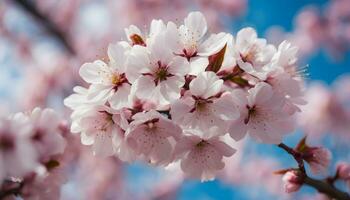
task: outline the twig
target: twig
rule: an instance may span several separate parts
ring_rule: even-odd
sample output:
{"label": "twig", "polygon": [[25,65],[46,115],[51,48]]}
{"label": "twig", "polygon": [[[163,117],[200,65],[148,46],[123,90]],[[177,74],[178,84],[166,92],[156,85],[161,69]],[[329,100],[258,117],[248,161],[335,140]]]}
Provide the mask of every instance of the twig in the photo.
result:
{"label": "twig", "polygon": [[278,146],[283,149],[288,153],[293,156],[293,158],[297,161],[299,168],[300,171],[305,175],[306,175],[306,172],[303,159],[302,160],[302,155],[298,152],[288,146],[283,143],[280,143]]}
{"label": "twig", "polygon": [[24,0],[11,0],[14,2],[18,4],[19,5],[31,15],[40,22],[47,31],[60,41],[69,52],[74,55],[75,54],[75,50],[74,49],[70,44],[67,38],[67,35],[62,31],[46,16],[39,11],[31,2],[32,1]]}
{"label": "twig", "polygon": [[293,157],[296,161],[298,163],[299,169],[303,174],[303,178],[304,184],[308,185],[314,188],[321,193],[328,195],[328,196],[337,200],[350,200],[350,195],[347,193],[340,190],[339,190],[330,184],[324,181],[315,179],[312,178],[307,175],[301,153],[298,152],[283,143],[281,143],[277,146],[284,150],[289,154],[293,156]]}

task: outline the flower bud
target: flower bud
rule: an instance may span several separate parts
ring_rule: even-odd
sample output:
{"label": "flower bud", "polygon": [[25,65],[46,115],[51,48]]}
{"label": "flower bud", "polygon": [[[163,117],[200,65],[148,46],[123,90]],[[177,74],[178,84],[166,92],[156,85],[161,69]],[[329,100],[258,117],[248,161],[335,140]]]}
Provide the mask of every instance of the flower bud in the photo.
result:
{"label": "flower bud", "polygon": [[290,193],[295,192],[299,190],[303,183],[303,177],[302,177],[300,172],[296,170],[291,170],[287,172],[286,172],[282,178],[283,182],[284,182],[284,186],[285,192]]}
{"label": "flower bud", "polygon": [[342,162],[337,165],[337,171],[339,179],[346,180],[350,180],[350,164],[348,163]]}
{"label": "flower bud", "polygon": [[311,170],[314,174],[318,174],[323,172],[326,171],[330,163],[331,159],[331,152],[327,149],[323,147],[308,147],[303,153],[303,158],[309,165],[311,169]]}

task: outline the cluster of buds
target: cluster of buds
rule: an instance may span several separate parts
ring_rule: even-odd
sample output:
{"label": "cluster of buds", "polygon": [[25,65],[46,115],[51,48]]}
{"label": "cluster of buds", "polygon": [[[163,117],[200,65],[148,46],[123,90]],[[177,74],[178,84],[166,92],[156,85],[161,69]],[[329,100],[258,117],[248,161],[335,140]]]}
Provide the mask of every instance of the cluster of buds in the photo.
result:
{"label": "cluster of buds", "polygon": [[[58,188],[58,182],[63,183],[57,180],[63,180],[63,178],[59,179],[57,177],[62,175],[56,171],[61,164],[60,159],[65,150],[66,144],[65,134],[67,133],[67,127],[52,109],[44,109],[36,108],[30,113],[24,113],[20,112],[0,120],[0,185],[3,191],[16,185],[20,185],[22,197],[33,197],[34,194],[38,195],[42,194],[51,195],[59,197],[59,191],[58,189],[56,195],[52,194],[54,188]],[[53,184],[50,183],[52,175],[56,177]],[[33,191],[41,184],[41,189],[33,193]]]}
{"label": "cluster of buds", "polygon": [[[284,187],[286,192],[289,193],[293,192],[298,191],[303,184],[306,177],[306,174],[304,164],[304,160],[310,167],[310,169],[313,174],[318,174],[326,172],[329,166],[331,159],[331,152],[327,149],[323,147],[316,147],[308,145],[306,141],[307,137],[303,137],[300,141],[297,146],[293,149],[287,149],[288,153],[289,153],[295,158],[299,165],[299,168],[293,168],[277,171],[276,174],[282,174],[283,176]],[[342,165],[338,171],[345,171],[347,170],[340,169]]]}
{"label": "cluster of buds", "polygon": [[71,132],[80,133],[82,144],[91,145],[95,155],[104,156],[115,156],[124,161],[142,160],[154,165],[165,166],[171,163],[180,163],[182,171],[189,177],[198,178],[203,181],[214,179],[217,171],[224,168],[223,157],[231,157],[237,151],[231,147],[225,139],[228,134],[236,141],[243,139],[247,134],[261,143],[279,144],[283,137],[294,130],[294,117],[296,112],[300,111],[299,106],[305,104],[303,97],[303,81],[298,74],[296,53],[298,49],[285,41],[277,47],[267,43],[265,39],[259,38],[253,28],[245,28],[239,31],[236,37],[228,33],[208,34],[206,18],[199,12],[192,12],[184,20],[183,25],[177,25],[171,21],[166,23],[161,20],[152,20],[149,33],[142,32],[134,24],[125,29],[127,40],[108,46],[108,62],[98,60],[82,65],[78,74],[89,84],[88,88],[78,86],[74,88],[75,93],[65,99],[65,105],[73,110],[71,117],[72,121]]}

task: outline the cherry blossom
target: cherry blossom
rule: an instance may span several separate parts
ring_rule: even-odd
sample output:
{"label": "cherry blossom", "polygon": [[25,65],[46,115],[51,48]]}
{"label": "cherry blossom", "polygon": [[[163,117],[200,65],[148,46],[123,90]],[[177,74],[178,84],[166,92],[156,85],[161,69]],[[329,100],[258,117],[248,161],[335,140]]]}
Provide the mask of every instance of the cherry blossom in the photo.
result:
{"label": "cherry blossom", "polygon": [[209,134],[199,133],[193,134],[190,130],[185,132],[190,135],[184,135],[179,141],[176,145],[174,153],[176,157],[182,157],[181,162],[181,168],[187,176],[195,178],[199,178],[203,181],[211,180],[215,178],[217,171],[223,169],[225,165],[223,161],[223,157],[228,157],[232,156],[235,152],[235,150],[224,142],[220,140],[219,136],[205,137],[201,137],[196,135],[207,135]]}
{"label": "cherry blossom", "polygon": [[115,122],[113,118],[115,114],[118,114],[118,112],[108,107],[102,106],[96,106],[88,110],[85,114],[79,121],[79,126],[81,134],[81,142],[85,145],[93,145],[94,154],[102,156],[109,156],[115,154],[115,149],[113,145],[113,138],[117,136],[121,130],[120,126]]}
{"label": "cherry blossom", "polygon": [[302,185],[303,182],[301,176],[300,177],[300,172],[293,170],[289,170],[291,171],[286,172],[283,177],[282,179],[284,183],[284,187],[286,192],[289,193],[298,191]]}
{"label": "cherry blossom", "polygon": [[206,38],[205,37],[207,30],[207,23],[202,13],[198,12],[191,12],[184,20],[184,24],[179,27],[177,31],[172,33],[173,40],[170,44],[171,48],[174,48],[174,53],[180,56],[187,58],[191,65],[189,74],[193,75],[197,75],[198,73],[203,72],[209,63],[206,57],[214,54],[224,47],[227,42],[229,35],[225,33],[213,34]]}
{"label": "cherry blossom", "polygon": [[238,51],[238,55],[237,62],[240,68],[246,72],[250,74],[258,77],[265,80],[267,70],[265,65],[269,63],[276,52],[276,48],[272,45],[267,43],[265,39],[258,38],[256,33],[254,29],[250,28],[244,28],[237,33],[236,41],[235,46]]}
{"label": "cherry blossom", "polygon": [[60,126],[62,120],[59,117],[52,109],[45,109],[43,110],[39,108],[35,108],[29,117],[29,119],[33,125],[32,131],[30,135],[31,139],[35,146],[38,153],[43,161],[48,161],[50,157],[55,155],[62,154],[64,151],[66,143],[61,133]]}
{"label": "cherry blossom", "polygon": [[174,121],[186,128],[194,129],[198,128],[202,130],[206,130],[216,125],[222,133],[226,133],[229,120],[237,119],[239,115],[236,105],[230,93],[223,93],[222,89],[223,81],[216,76],[214,72],[202,72],[190,83],[189,90],[183,97],[172,104],[170,112]]}
{"label": "cherry blossom", "polygon": [[258,141],[266,143],[280,143],[284,135],[293,131],[293,119],[287,112],[283,110],[283,100],[274,94],[272,87],[266,83],[262,82],[257,84],[254,88],[250,89],[246,95],[245,92],[238,91],[236,92],[237,104],[239,105],[241,114],[239,120],[234,120],[229,129],[229,132],[235,140],[240,140],[247,134],[248,134]]}
{"label": "cherry blossom", "polygon": [[180,89],[185,83],[185,75],[189,69],[186,59],[182,57],[174,57],[173,52],[169,48],[164,48],[164,44],[167,40],[167,36],[164,32],[148,42],[147,47],[139,46],[134,46],[130,53],[127,76],[133,83],[132,88],[138,98],[147,99],[155,102],[161,105],[166,105],[170,102],[180,97]]}
{"label": "cherry blossom", "polygon": [[134,121],[130,125],[130,129],[127,134],[127,139],[137,154],[144,156],[147,161],[153,164],[158,164],[165,165],[171,162],[171,154],[173,150],[176,139],[177,141],[182,133],[181,128],[157,112],[153,110],[145,113],[139,113],[133,116]]}
{"label": "cherry blossom", "polygon": [[110,63],[108,64],[100,60],[98,60],[92,63],[86,63],[81,67],[79,72],[82,78],[87,82],[92,84],[89,88],[88,98],[92,99],[96,99],[104,102],[108,100],[112,107],[118,109],[127,105],[130,91],[130,84],[127,79],[125,74],[126,70],[125,68],[126,58],[124,54],[127,52],[128,46],[121,42],[114,45],[110,45],[108,48],[108,52],[110,60]]}
{"label": "cherry blossom", "polygon": [[303,152],[304,156],[303,157],[306,162],[310,165],[311,171],[315,174],[323,173],[327,170],[331,160],[332,155],[330,151],[326,148],[322,147],[309,147]]}
{"label": "cherry blossom", "polygon": [[38,160],[38,155],[33,145],[31,145],[31,141],[29,137],[29,134],[31,130],[31,126],[26,119],[21,116],[16,115],[8,119],[2,119],[0,122],[0,166],[1,164],[0,173],[0,182],[9,177],[21,177],[34,170],[39,165]]}

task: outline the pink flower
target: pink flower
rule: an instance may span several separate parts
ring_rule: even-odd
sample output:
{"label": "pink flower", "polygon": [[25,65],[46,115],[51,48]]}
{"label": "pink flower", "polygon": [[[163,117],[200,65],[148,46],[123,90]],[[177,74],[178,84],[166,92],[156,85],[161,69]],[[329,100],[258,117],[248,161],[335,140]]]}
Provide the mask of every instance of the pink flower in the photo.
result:
{"label": "pink flower", "polygon": [[337,174],[339,178],[339,179],[344,180],[347,184],[350,189],[350,164],[348,163],[342,162],[337,165]]}
{"label": "pink flower", "polygon": [[130,128],[127,133],[127,140],[130,145],[139,156],[144,156],[145,160],[152,164],[161,165],[166,165],[173,160],[171,160],[171,154],[173,150],[175,142],[176,142],[182,133],[181,128],[168,119],[163,116],[159,113],[153,110],[145,113],[138,113],[133,116],[134,121],[130,123]]}
{"label": "pink flower", "polygon": [[[169,103],[180,97],[181,88],[185,83],[185,79],[184,77],[187,73],[189,69],[189,65],[185,58],[176,56],[176,58],[172,51],[164,45],[167,41],[167,36],[165,32],[163,32],[156,35],[147,41],[147,47],[137,45],[132,48],[128,61],[127,78],[133,83],[132,90],[138,98],[148,100],[155,102],[161,106],[169,105]],[[171,24],[167,25],[171,27]]]}
{"label": "pink flower", "polygon": [[93,145],[92,148],[95,155],[104,156],[110,156],[117,152],[113,144],[114,137],[124,133],[122,133],[121,124],[117,124],[117,123],[114,119],[120,112],[105,106],[95,106],[87,110],[81,118],[77,122],[77,128],[81,134],[81,140],[82,144],[87,145]]}
{"label": "pink flower", "polygon": [[186,132],[188,135],[182,137],[178,142],[175,147],[174,156],[181,159],[181,168],[186,175],[193,178],[199,178],[203,181],[211,180],[215,178],[217,171],[223,169],[225,165],[223,161],[223,157],[228,157],[232,156],[235,152],[235,150],[225,143],[223,142],[216,136],[208,138],[203,138],[196,135],[205,135],[203,134],[193,133],[191,130]]}
{"label": "pink flower", "polygon": [[40,157],[41,161],[45,162],[49,160],[51,156],[63,153],[66,145],[66,142],[62,135],[61,130],[59,129],[62,121],[54,110],[50,109],[45,109],[35,108],[29,117],[30,122],[33,126],[30,136],[33,143]]}
{"label": "pink flower", "polygon": [[295,192],[299,190],[303,183],[303,180],[301,176],[298,171],[294,170],[289,170],[291,171],[286,172],[282,178],[282,179],[284,183],[284,188],[287,193],[290,193]]}
{"label": "pink flower", "polygon": [[348,163],[342,162],[338,164],[337,167],[337,171],[339,178],[345,180],[349,180],[350,182],[350,164]]}
{"label": "pink flower", "polygon": [[223,80],[219,79],[214,72],[202,72],[191,82],[189,92],[183,97],[172,104],[170,112],[173,120],[185,128],[195,129],[198,128],[204,131],[216,126],[221,133],[226,133],[229,120],[237,119],[239,115],[232,97],[230,93],[222,93]]}
{"label": "pink flower", "polygon": [[254,88],[250,89],[247,94],[237,89],[234,93],[237,103],[240,107],[241,114],[239,119],[233,121],[229,129],[230,136],[237,141],[243,138],[247,134],[248,134],[255,139],[261,142],[268,143],[280,143],[284,135],[293,131],[294,126],[293,125],[291,116],[283,110],[284,101],[274,94],[272,87],[266,83],[262,82],[257,84]]}
{"label": "pink flower", "polygon": [[215,34],[211,35],[206,40],[205,36],[207,32],[207,23],[205,18],[202,13],[198,12],[191,12],[184,20],[184,25],[182,25],[176,30],[172,32],[172,38],[169,45],[174,49],[174,53],[181,56],[186,58],[190,63],[190,67],[191,69],[189,73],[192,75],[196,75],[201,72],[205,71],[205,69],[209,63],[207,56],[212,55],[216,53],[222,49],[226,43],[228,38],[228,34],[224,33]]}
{"label": "pink flower", "polygon": [[39,166],[37,153],[29,137],[30,132],[32,127],[26,118],[21,115],[17,114],[7,119],[0,120],[0,184],[5,178],[12,177],[22,177],[35,170],[35,168]]}
{"label": "pink flower", "polygon": [[332,155],[330,151],[327,149],[323,147],[308,147],[303,153],[303,159],[308,163],[310,167],[312,172],[315,174],[322,173],[326,171],[330,163]]}
{"label": "pink flower", "polygon": [[258,77],[263,80],[266,78],[267,68],[264,66],[270,62],[276,50],[274,46],[267,43],[265,39],[258,38],[255,30],[249,27],[240,30],[237,34],[235,46],[238,52],[237,62],[240,68],[246,72],[250,74]]}
{"label": "pink flower", "polygon": [[120,42],[114,45],[110,45],[108,48],[108,54],[110,59],[110,63],[108,64],[100,60],[95,61],[92,63],[86,63],[80,68],[79,73],[82,78],[87,82],[92,84],[89,89],[88,99],[92,99],[101,101],[103,103],[108,101],[113,108],[118,109],[128,105],[129,99],[128,99],[130,91],[130,84],[127,79],[125,74],[126,70],[125,61],[126,63],[126,54],[128,50],[128,45],[124,42]]}

